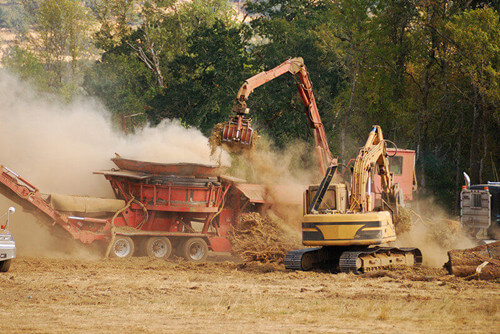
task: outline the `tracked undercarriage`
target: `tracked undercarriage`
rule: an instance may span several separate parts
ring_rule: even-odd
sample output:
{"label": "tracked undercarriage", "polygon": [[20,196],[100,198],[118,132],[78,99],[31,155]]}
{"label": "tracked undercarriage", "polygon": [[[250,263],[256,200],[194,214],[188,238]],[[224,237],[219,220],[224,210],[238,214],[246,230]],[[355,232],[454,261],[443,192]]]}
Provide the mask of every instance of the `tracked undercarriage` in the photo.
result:
{"label": "tracked undercarriage", "polygon": [[345,247],[323,247],[319,248],[310,248],[292,251],[287,254],[285,258],[285,269],[308,271],[307,270],[321,269],[338,272],[346,272],[363,273],[387,268],[394,265],[421,266],[422,262],[422,255],[419,249],[415,248],[375,247],[362,247],[354,249],[351,247],[347,251]]}

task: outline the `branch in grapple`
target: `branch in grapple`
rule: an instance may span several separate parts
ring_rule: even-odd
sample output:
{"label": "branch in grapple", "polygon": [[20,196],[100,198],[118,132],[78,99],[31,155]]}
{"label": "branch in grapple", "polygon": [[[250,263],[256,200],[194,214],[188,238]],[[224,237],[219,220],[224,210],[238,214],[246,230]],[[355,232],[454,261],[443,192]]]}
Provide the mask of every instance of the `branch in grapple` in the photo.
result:
{"label": "branch in grapple", "polygon": [[[246,135],[249,136],[246,141],[236,140],[240,138],[233,138],[230,136],[225,138],[223,133],[224,129],[231,125],[231,121],[225,122],[216,124],[213,129],[211,135],[209,139],[209,143],[211,150],[211,156],[213,156],[219,146],[231,153],[240,153],[243,151],[248,151],[253,150],[257,142],[258,136],[256,131],[252,130],[251,135]],[[243,129],[251,129],[249,123]]]}

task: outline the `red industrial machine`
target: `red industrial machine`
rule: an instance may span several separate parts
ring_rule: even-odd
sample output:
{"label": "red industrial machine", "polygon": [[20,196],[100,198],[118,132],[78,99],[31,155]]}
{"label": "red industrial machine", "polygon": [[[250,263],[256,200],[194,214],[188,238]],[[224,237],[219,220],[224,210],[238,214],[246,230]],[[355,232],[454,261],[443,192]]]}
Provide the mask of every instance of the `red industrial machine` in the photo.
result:
{"label": "red industrial machine", "polygon": [[[413,201],[413,195],[416,190],[417,192],[417,183],[415,171],[415,151],[413,150],[396,148],[387,148],[387,152],[390,166],[390,172],[393,173],[393,182],[398,184],[400,189],[402,189],[404,196],[404,203],[408,204]],[[375,177],[375,193],[381,193],[382,189],[380,177]]]}
{"label": "red industrial machine", "polygon": [[264,192],[263,186],[246,184],[244,180],[221,175],[222,169],[215,166],[189,163],[167,164],[147,162],[125,159],[118,156],[113,161],[120,168],[94,173],[103,175],[110,183],[116,198],[108,199],[50,194],[44,194],[28,181],[5,166],[0,166],[0,192],[26,209],[36,214],[44,221],[67,232],[75,239],[87,244],[97,241],[107,246],[107,254],[116,257],[128,257],[136,253],[167,259],[173,252],[191,261],[197,262],[205,259],[209,250],[220,252],[230,251],[231,245],[227,237],[228,232],[233,224],[237,223],[239,215],[246,211],[259,211],[264,204],[262,193]]}
{"label": "red industrial machine", "polygon": [[247,148],[252,147],[253,135],[253,130],[251,127],[251,119],[246,116],[249,112],[246,103],[250,95],[255,89],[272,80],[284,74],[289,73],[293,75],[296,82],[298,92],[304,105],[304,109],[309,125],[313,130],[315,141],[315,148],[317,155],[318,163],[321,175],[324,175],[329,165],[337,163],[337,158],[333,157],[328,145],[325,129],[320,117],[308,72],[302,58],[298,57],[286,61],[271,70],[262,72],[246,80],[239,90],[233,106],[233,111],[236,115],[232,116],[229,121],[224,124],[221,135],[221,143],[232,147]]}

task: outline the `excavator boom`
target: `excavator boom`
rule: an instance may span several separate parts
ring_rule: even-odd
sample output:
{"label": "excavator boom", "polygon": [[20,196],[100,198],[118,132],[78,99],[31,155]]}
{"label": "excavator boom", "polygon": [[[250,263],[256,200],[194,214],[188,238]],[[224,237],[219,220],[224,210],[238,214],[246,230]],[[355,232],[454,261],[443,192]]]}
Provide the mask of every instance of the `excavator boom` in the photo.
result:
{"label": "excavator boom", "polygon": [[233,106],[234,116],[222,126],[221,142],[233,148],[252,148],[254,132],[251,126],[251,119],[246,116],[249,112],[246,102],[250,94],[258,87],[286,73],[291,73],[296,80],[298,91],[305,108],[305,113],[308,120],[309,126],[313,129],[315,141],[315,149],[317,154],[321,175],[325,174],[327,169],[332,163],[336,164],[336,159],[334,159],[327,142],[325,129],[320,117],[315,98],[312,89],[312,84],[302,58],[298,57],[286,61],[271,70],[262,72],[246,80],[239,90]]}
{"label": "excavator boom", "polygon": [[371,177],[375,174],[376,166],[381,177],[381,187],[387,198],[394,198],[395,194],[395,185],[393,182],[393,177],[389,170],[389,162],[387,157],[386,146],[380,126],[374,125],[365,144],[360,150],[355,162],[353,170],[352,187],[352,193],[350,201],[350,212],[366,212],[372,210],[372,198],[369,190],[371,183]]}

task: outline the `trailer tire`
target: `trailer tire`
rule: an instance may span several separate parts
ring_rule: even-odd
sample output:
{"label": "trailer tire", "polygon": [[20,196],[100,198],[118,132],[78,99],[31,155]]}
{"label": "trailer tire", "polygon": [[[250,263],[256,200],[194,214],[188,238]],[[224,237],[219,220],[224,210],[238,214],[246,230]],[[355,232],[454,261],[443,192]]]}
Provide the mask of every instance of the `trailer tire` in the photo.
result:
{"label": "trailer tire", "polygon": [[172,245],[170,241],[167,237],[151,237],[146,240],[144,244],[145,249],[143,250],[148,257],[152,257],[162,259],[167,259],[171,256],[172,252]]}
{"label": "trailer tire", "polygon": [[110,256],[114,258],[126,258],[131,257],[134,253],[135,248],[133,240],[129,237],[123,236],[116,236],[111,247],[111,249]]}
{"label": "trailer tire", "polygon": [[191,262],[202,262],[207,258],[208,254],[208,246],[206,242],[201,238],[190,238],[185,241],[181,246],[181,255],[187,260]]}
{"label": "trailer tire", "polygon": [[0,261],[0,272],[7,272],[9,270],[11,263],[11,259],[3,261]]}

